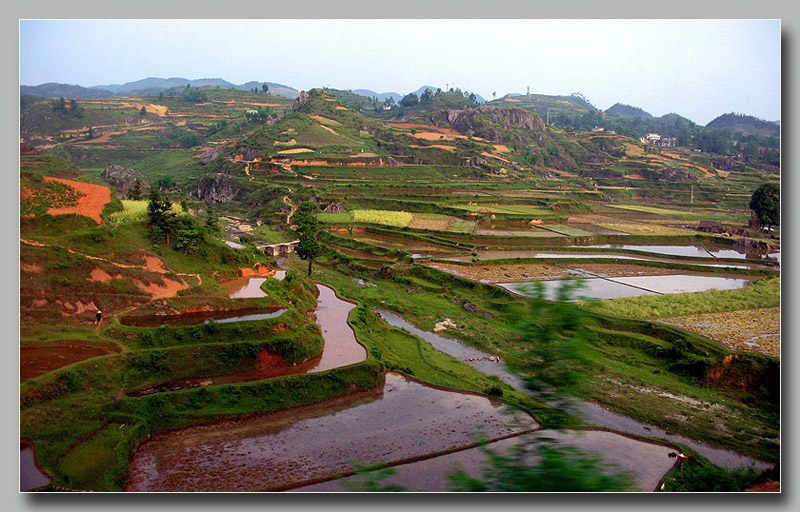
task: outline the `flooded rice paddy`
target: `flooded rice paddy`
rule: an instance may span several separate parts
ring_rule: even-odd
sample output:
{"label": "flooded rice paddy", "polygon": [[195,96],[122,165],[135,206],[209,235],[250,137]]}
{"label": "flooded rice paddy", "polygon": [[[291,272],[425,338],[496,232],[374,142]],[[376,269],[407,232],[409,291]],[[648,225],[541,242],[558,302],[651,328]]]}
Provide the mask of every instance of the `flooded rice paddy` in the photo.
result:
{"label": "flooded rice paddy", "polygon": [[[657,437],[671,442],[683,444],[692,448],[715,464],[725,468],[732,469],[755,464],[758,469],[766,469],[773,465],[731,451],[713,447],[679,435],[673,434],[661,428],[638,421],[621,414],[609,410],[597,404],[572,397],[565,397],[566,401],[553,404],[560,408],[566,407],[567,412],[581,419],[587,423],[614,430],[644,437]],[[494,356],[465,345],[454,339],[417,328],[398,315],[386,311],[376,310],[389,324],[406,330],[430,343],[436,348],[487,374],[496,376],[506,383],[518,390],[536,396],[541,399],[548,401],[526,387],[524,381],[518,376],[510,372],[496,357],[494,363],[489,359]]]}
{"label": "flooded rice paddy", "polygon": [[[337,297],[333,289],[324,285],[316,284],[319,294],[315,312],[316,322],[322,333],[324,340],[323,352],[317,357],[293,366],[286,363],[279,355],[265,350],[261,352],[254,368],[245,371],[229,374],[214,376],[179,379],[129,393],[130,396],[141,396],[161,392],[204,386],[257,381],[287,375],[319,372],[361,362],[367,358],[366,349],[356,340],[355,335],[347,320],[349,312],[356,306]],[[244,317],[235,317],[216,321],[220,322],[263,319],[254,317],[260,315],[249,315]]]}
{"label": "flooded rice paddy", "polygon": [[356,339],[353,331],[347,321],[350,312],[356,305],[337,297],[333,289],[325,285],[316,284],[319,293],[315,312],[316,322],[322,333],[325,343],[319,363],[308,371],[312,373],[357,363],[366,360],[367,355],[366,350]]}
{"label": "flooded rice paddy", "polygon": [[142,445],[133,458],[127,491],[252,491],[284,488],[311,479],[328,477],[334,473],[351,470],[353,461],[388,462],[424,456],[433,453],[469,445],[479,433],[492,440],[537,428],[538,424],[528,415],[512,409],[486,397],[437,389],[411,380],[399,374],[389,373],[382,389],[244,420],[192,428],[158,435]]}
{"label": "flooded rice paddy", "polygon": [[[630,472],[633,478],[633,491],[653,492],[676,461],[667,455],[675,449],[661,445],[634,439],[606,431],[594,430],[541,430],[532,433],[511,437],[490,443],[487,447],[495,453],[506,455],[511,447],[524,442],[535,443],[544,437],[598,456],[603,460],[606,472]],[[448,475],[457,467],[462,469],[471,477],[480,479],[487,460],[487,454],[480,448],[469,448],[429,459],[393,466],[394,474],[381,481],[382,485],[399,485],[410,491],[445,492],[452,490]],[[339,480],[331,480],[301,487],[293,490],[299,492],[346,492],[353,483],[365,480],[363,476],[352,476]]]}
{"label": "flooded rice paddy", "polygon": [[[710,276],[686,275],[665,275],[663,276],[641,276],[608,278],[600,277],[591,277],[582,279],[583,287],[576,291],[576,296],[571,300],[596,299],[603,300],[624,297],[633,297],[645,295],[690,293],[711,290],[727,290],[741,288],[749,284],[749,279]],[[531,282],[509,282],[496,284],[519,295],[533,296],[535,292]],[[563,280],[538,281],[544,286],[545,299],[556,301],[558,290],[563,284]]]}
{"label": "flooded rice paddy", "polygon": [[129,315],[119,318],[120,324],[139,327],[157,327],[161,325],[176,326],[196,325],[212,321],[219,322],[234,322],[265,319],[278,317],[287,310],[281,306],[263,307],[241,308],[234,310],[206,311],[164,315]]}
{"label": "flooded rice paddy", "polygon": [[243,277],[237,279],[221,282],[220,285],[225,289],[228,294],[229,298],[235,299],[240,298],[259,298],[269,296],[266,292],[261,289],[261,285],[268,279],[265,277]]}
{"label": "flooded rice paddy", "polygon": [[780,262],[780,252],[769,253],[752,251],[746,252],[724,246],[709,245],[705,246],[699,244],[693,245],[638,245],[616,244],[601,244],[597,245],[581,245],[569,246],[576,248],[578,247],[617,250],[633,250],[664,255],[721,259],[719,258],[735,259],[759,260]]}
{"label": "flooded rice paddy", "polygon": [[83,341],[72,340],[74,341],[61,341],[20,347],[20,382],[39,376],[65,366],[87,359],[114,353],[118,351],[108,347]]}
{"label": "flooded rice paddy", "polygon": [[29,442],[22,441],[20,445],[20,492],[30,491],[44,486],[50,484],[50,478],[45,475],[36,464],[34,448]]}

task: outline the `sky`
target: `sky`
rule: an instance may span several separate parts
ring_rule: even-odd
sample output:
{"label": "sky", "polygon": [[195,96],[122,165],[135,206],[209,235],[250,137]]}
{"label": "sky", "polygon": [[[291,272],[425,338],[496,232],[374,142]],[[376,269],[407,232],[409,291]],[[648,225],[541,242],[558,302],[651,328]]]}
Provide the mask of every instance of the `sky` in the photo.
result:
{"label": "sky", "polygon": [[235,84],[256,81],[280,83],[300,90],[321,87],[407,93],[426,85],[445,89],[452,86],[478,94],[488,100],[510,93],[564,95],[579,92],[601,110],[619,102],[641,108],[656,116],[674,112],[702,125],[727,112],[743,113],[772,121],[781,119],[781,28],[779,20],[522,20],[518,19],[400,20],[302,20],[22,20],[20,24],[19,78],[21,86],[54,82],[89,86],[127,83],[149,77],[221,78]]}

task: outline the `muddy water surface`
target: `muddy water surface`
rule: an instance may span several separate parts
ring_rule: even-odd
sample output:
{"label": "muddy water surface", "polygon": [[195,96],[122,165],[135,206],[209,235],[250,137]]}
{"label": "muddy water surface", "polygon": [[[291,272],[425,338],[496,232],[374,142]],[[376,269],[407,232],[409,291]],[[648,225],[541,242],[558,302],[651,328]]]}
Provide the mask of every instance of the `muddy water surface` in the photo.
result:
{"label": "muddy water surface", "polygon": [[[678,275],[669,275],[665,276],[642,276],[603,278],[583,278],[584,287],[576,292],[576,297],[572,300],[587,299],[608,299],[646,295],[674,294],[695,292],[711,290],[725,290],[741,288],[749,284],[750,279],[716,277],[712,276]],[[530,282],[514,282],[496,284],[517,294],[530,296],[534,293]],[[544,287],[545,298],[549,300],[556,300],[558,290],[563,284],[563,280],[540,281]]]}
{"label": "muddy water surface", "polygon": [[312,478],[322,478],[337,472],[350,470],[352,461],[392,461],[468,445],[480,431],[491,440],[536,428],[537,424],[529,415],[513,410],[485,397],[436,389],[408,379],[399,374],[389,373],[383,389],[240,421],[187,429],[155,436],[138,450],[132,461],[128,491],[248,491],[273,489]]}
{"label": "muddy water surface", "polygon": [[355,304],[339,299],[332,288],[321,284],[316,284],[319,293],[315,312],[316,322],[322,332],[325,343],[320,360],[309,372],[317,372],[365,361],[367,356],[366,350],[356,339],[353,330],[347,322],[350,311],[355,308]]}
{"label": "muddy water surface", "polygon": [[755,251],[747,252],[734,249],[724,246],[719,246],[711,244],[704,246],[699,244],[695,245],[639,245],[617,244],[601,244],[598,245],[570,246],[573,247],[582,247],[606,249],[623,249],[640,251],[665,255],[698,257],[705,258],[716,258],[747,259],[773,261],[780,262],[780,252],[769,253],[763,252],[760,253]]}
{"label": "muddy water surface", "polygon": [[[676,460],[668,457],[673,448],[634,439],[603,431],[561,430],[542,430],[489,443],[488,448],[497,454],[507,454],[509,448],[526,441],[534,443],[544,437],[555,440],[560,444],[571,446],[598,456],[604,461],[607,473],[630,471],[633,475],[633,491],[650,492],[655,490],[664,474],[670,470]],[[400,485],[410,491],[445,492],[452,490],[451,484],[447,477],[458,466],[473,478],[481,478],[488,457],[481,448],[471,448],[424,460],[393,466],[395,474],[381,481],[382,485]],[[298,488],[293,490],[299,492],[345,492],[349,490],[348,484],[365,481],[363,476],[354,476],[339,480],[332,480]]]}
{"label": "muddy water surface", "polygon": [[20,347],[20,382],[36,377],[65,366],[87,359],[118,352],[118,350],[82,341],[60,341],[41,345]]}
{"label": "muddy water surface", "polygon": [[261,289],[261,285],[268,279],[265,277],[244,277],[219,283],[224,288],[228,294],[229,298],[261,298],[269,295]]}
{"label": "muddy water surface", "polygon": [[20,492],[24,492],[33,490],[49,484],[50,480],[38,467],[35,460],[35,456],[33,446],[28,442],[20,442]]}
{"label": "muddy water surface", "polygon": [[[130,396],[141,396],[161,392],[204,386],[257,381],[287,375],[319,372],[365,361],[367,356],[366,349],[356,340],[354,332],[347,322],[348,315],[355,305],[338,298],[333,289],[321,284],[316,284],[319,293],[315,312],[316,322],[322,333],[324,340],[323,350],[319,356],[294,366],[289,365],[278,355],[265,350],[261,352],[254,368],[237,373],[213,376],[179,379],[129,393]],[[258,320],[277,316],[286,310],[282,309],[272,313],[215,320],[220,323],[245,320]]]}
{"label": "muddy water surface", "polygon": [[[568,396],[566,405],[568,412],[590,424],[645,437],[655,437],[676,443],[681,443],[690,447],[719,466],[732,469],[754,464],[760,469],[765,469],[773,465],[731,451],[713,447],[682,436],[670,433],[658,427],[638,421],[607,409],[597,404]],[[490,355],[466,346],[454,339],[441,336],[435,333],[418,329],[404,319],[395,314],[383,311],[378,311],[385,320],[396,327],[403,328],[429,342],[437,349],[459,359],[485,373],[496,376],[518,390],[536,396],[534,392],[527,388],[523,380],[508,370],[503,363],[489,361]],[[565,404],[560,402],[554,405],[559,408],[564,408]]]}
{"label": "muddy water surface", "polygon": [[271,307],[240,308],[235,310],[213,311],[207,311],[167,315],[130,315],[119,318],[120,324],[141,327],[157,327],[161,325],[176,326],[196,325],[213,320],[217,322],[230,322],[254,320],[259,320],[278,317],[287,309],[280,306],[269,306]]}

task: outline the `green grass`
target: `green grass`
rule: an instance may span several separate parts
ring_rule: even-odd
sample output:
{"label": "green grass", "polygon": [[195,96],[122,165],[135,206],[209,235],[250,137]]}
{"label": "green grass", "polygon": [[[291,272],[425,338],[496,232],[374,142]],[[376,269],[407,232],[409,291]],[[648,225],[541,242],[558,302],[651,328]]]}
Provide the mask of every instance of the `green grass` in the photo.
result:
{"label": "green grass", "polygon": [[583,307],[591,311],[603,314],[635,319],[653,319],[666,317],[749,309],[758,309],[780,306],[780,277],[755,281],[743,288],[732,290],[712,290],[694,293],[664,295],[658,296],[654,295],[613,299],[602,301],[592,301],[583,303]]}
{"label": "green grass", "polygon": [[671,209],[639,205],[617,204],[611,204],[610,207],[628,210],[656,214],[681,219],[691,220],[704,219],[718,219],[727,217],[724,212],[710,212],[703,210],[695,212],[680,211]]}

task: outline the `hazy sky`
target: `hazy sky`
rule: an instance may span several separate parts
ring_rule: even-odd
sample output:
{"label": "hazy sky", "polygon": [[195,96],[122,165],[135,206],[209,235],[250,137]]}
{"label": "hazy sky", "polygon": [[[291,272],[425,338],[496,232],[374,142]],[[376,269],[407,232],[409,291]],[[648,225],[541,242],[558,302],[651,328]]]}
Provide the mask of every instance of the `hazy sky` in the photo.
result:
{"label": "hazy sky", "polygon": [[769,20],[292,20],[25,20],[20,21],[20,85],[54,82],[88,86],[126,83],[148,77],[221,78],[238,85],[252,80],[281,83],[301,90],[324,86],[340,89],[364,89],[405,94],[425,85],[444,88],[449,84],[490,99],[512,93],[564,94],[580,92],[601,110],[618,102],[640,107],[656,116],[676,112],[702,125],[728,111],[779,121],[781,100],[780,21]]}

